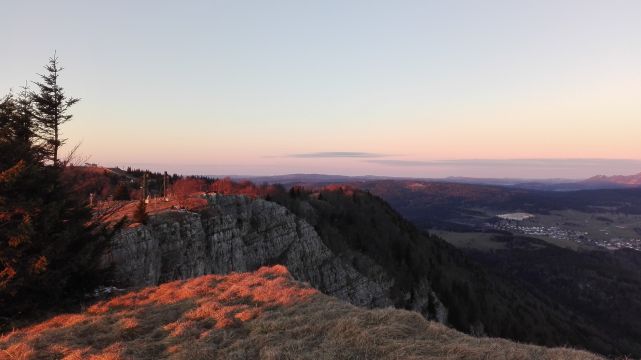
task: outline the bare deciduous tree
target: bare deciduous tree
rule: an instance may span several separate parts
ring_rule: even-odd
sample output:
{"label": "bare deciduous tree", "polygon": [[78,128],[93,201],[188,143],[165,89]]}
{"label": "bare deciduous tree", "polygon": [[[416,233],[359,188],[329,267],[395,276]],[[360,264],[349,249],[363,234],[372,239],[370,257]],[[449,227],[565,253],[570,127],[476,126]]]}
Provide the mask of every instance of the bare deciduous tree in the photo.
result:
{"label": "bare deciduous tree", "polygon": [[184,178],[175,182],[172,187],[173,193],[180,206],[187,206],[187,201],[191,195],[197,192],[203,191],[205,187],[205,183],[202,179],[188,178]]}

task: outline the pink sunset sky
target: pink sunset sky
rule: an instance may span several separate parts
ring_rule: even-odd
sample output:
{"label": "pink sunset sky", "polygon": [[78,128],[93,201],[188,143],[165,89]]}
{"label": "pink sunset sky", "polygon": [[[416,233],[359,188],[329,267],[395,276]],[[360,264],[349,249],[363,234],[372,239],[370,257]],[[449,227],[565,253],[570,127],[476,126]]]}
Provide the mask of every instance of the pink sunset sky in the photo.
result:
{"label": "pink sunset sky", "polygon": [[222,175],[227,174],[262,175],[301,173],[434,177],[457,176],[539,178],[583,178],[598,174],[629,174],[641,172],[641,1],[556,0],[502,1],[275,1],[135,1],[84,2],[72,0],[35,3],[17,0],[3,5],[0,22],[8,35],[3,45],[0,88],[5,93],[33,79],[55,49],[65,68],[61,80],[68,94],[83,98],[74,108],[75,119],[62,129],[70,144],[81,143],[80,152],[93,162],[108,166],[132,166],[190,174]]}

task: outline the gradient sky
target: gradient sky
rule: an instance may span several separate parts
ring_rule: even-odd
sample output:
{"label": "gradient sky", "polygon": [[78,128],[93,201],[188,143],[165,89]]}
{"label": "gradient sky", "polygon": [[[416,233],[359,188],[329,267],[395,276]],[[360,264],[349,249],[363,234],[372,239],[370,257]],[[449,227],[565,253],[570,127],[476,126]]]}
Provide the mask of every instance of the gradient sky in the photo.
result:
{"label": "gradient sky", "polygon": [[72,144],[83,142],[79,152],[104,165],[136,166],[197,174],[254,174],[313,173],[394,175],[399,176],[585,177],[597,174],[627,174],[641,172],[641,55],[641,0],[424,1],[231,1],[1,1],[0,26],[3,36],[0,64],[0,93],[5,93],[33,79],[55,49],[66,69],[61,80],[69,94],[84,99],[74,109],[75,119],[62,130]]}

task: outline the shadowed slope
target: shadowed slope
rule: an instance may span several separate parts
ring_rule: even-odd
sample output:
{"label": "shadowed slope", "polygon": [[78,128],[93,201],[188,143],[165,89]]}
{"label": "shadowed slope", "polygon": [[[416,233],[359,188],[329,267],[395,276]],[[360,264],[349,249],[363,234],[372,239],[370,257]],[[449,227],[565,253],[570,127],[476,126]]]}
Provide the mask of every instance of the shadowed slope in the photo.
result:
{"label": "shadowed slope", "polygon": [[272,359],[360,359],[381,358],[428,359],[432,358],[473,359],[515,358],[519,359],[598,359],[593,354],[566,349],[554,349],[518,344],[503,339],[481,339],[468,336],[426,320],[417,313],[399,310],[367,310],[358,308],[321,294],[303,284],[293,281],[284,266],[263,267],[254,273],[236,273],[224,276],[208,275],[185,281],[177,281],[136,291],[97,303],[82,313],[57,316],[48,321],[0,336],[0,359],[29,359],[52,358],[77,359],[149,359],[166,358],[195,360],[216,358],[237,359],[257,358]]}
{"label": "shadowed slope", "polygon": [[[230,358],[242,358],[246,355],[272,359],[544,359],[588,360],[601,358],[591,353],[564,348],[550,348],[516,343],[505,339],[472,337],[433,321],[428,321],[416,312],[394,309],[367,310],[320,295],[308,302],[296,304],[292,307],[278,309],[248,324],[249,336],[236,343],[232,348],[226,349],[224,354]],[[205,359],[205,356],[197,357],[194,359]]]}

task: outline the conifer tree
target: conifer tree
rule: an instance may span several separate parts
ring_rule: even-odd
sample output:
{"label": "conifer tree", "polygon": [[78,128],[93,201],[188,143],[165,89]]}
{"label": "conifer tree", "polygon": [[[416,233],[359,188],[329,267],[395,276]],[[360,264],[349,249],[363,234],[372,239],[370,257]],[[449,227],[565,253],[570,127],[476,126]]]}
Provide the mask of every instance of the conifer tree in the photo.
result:
{"label": "conifer tree", "polygon": [[0,101],[0,161],[4,164],[15,164],[19,159],[28,160],[35,160],[35,153],[32,148],[32,142],[34,135],[33,130],[33,122],[27,107],[27,101],[22,96],[16,97],[12,92]]}
{"label": "conifer tree", "polygon": [[16,148],[13,148],[15,135],[15,128],[13,124],[17,110],[14,94],[10,93],[0,100],[0,161],[4,161],[0,165],[2,165],[9,160],[12,155],[11,153],[16,152]]}
{"label": "conifer tree", "polygon": [[145,224],[148,222],[149,216],[146,209],[146,204],[144,200],[140,200],[137,206],[133,215],[133,220],[138,223]]}
{"label": "conifer tree", "polygon": [[54,56],[50,58],[48,64],[44,67],[47,72],[45,74],[39,75],[42,81],[33,83],[37,86],[38,91],[33,93],[33,99],[35,106],[35,116],[38,122],[38,129],[43,139],[48,158],[55,166],[59,166],[59,148],[67,141],[62,137],[61,130],[61,125],[71,120],[72,115],[69,111],[70,107],[77,103],[80,99],[66,96],[63,89],[59,83],[60,72],[64,69],[59,64],[56,54],[54,52]]}
{"label": "conifer tree", "polygon": [[[11,94],[0,99],[0,318],[12,318],[42,312],[54,306],[59,307],[77,300],[104,280],[99,259],[114,229],[110,230],[93,221],[91,211],[86,205],[86,199],[78,197],[62,180],[63,168],[58,160],[57,151],[59,145],[60,125],[72,118],[67,109],[78,100],[67,99],[57,84],[59,67],[54,56],[48,67],[54,75],[45,78],[49,80],[39,94],[30,94],[25,88],[18,96]],[[0,332],[11,324],[7,321],[0,321]],[[46,138],[49,133],[54,133],[53,138]],[[46,133],[41,127],[50,126]],[[41,136],[46,142],[40,142]]]}

